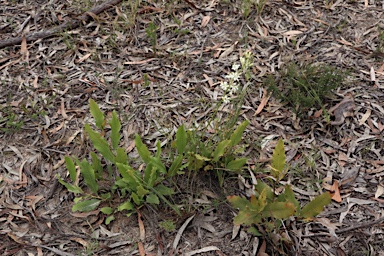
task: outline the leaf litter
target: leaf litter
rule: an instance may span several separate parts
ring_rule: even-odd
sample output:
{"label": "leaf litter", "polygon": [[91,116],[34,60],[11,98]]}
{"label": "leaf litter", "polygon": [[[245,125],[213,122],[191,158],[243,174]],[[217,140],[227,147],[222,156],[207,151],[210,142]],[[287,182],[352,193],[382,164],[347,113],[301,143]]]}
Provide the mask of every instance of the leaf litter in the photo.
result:
{"label": "leaf litter", "polygon": [[[382,132],[384,128],[383,58],[379,48],[383,43],[380,36],[384,27],[382,7],[374,2],[351,2],[337,1],[327,6],[321,1],[291,3],[271,0],[266,5],[261,15],[246,19],[241,16],[241,1],[229,4],[213,1],[187,1],[165,6],[157,0],[140,4],[131,23],[132,6],[125,2],[91,17],[76,27],[50,37],[31,41],[22,36],[48,29],[76,19],[76,15],[81,15],[81,6],[75,4],[67,5],[57,1],[39,5],[34,1],[13,4],[2,2],[0,41],[20,36],[20,44],[0,49],[0,76],[3,85],[0,90],[0,211],[1,254],[75,255],[89,249],[92,241],[100,241],[104,245],[93,249],[96,254],[140,254],[130,245],[137,243],[144,226],[146,234],[140,242],[140,253],[154,254],[158,247],[163,256],[174,249],[169,247],[177,235],[158,232],[153,212],[138,226],[138,221],[118,215],[118,224],[103,225],[104,218],[101,214],[81,215],[70,213],[71,201],[67,192],[54,182],[57,172],[63,177],[67,174],[62,161],[66,155],[85,156],[89,151],[83,132],[83,125],[89,121],[88,98],[96,99],[104,112],[119,109],[130,127],[124,138],[126,148],[132,148],[132,134],[140,133],[151,146],[156,139],[166,143],[168,133],[182,124],[205,123],[212,109],[206,102],[216,101],[222,93],[217,85],[230,70],[232,64],[247,50],[251,50],[255,60],[253,74],[255,82],[248,90],[241,117],[252,122],[245,138],[261,149],[261,155],[250,152],[251,162],[265,164],[262,160],[270,158],[279,135],[293,148],[289,161],[292,171],[295,167],[302,172],[292,175],[290,182],[303,203],[321,189],[312,181],[327,178],[337,198],[319,217],[318,222],[293,224],[294,248],[303,255],[347,255],[368,250],[379,255],[383,250],[383,204],[384,144]],[[335,116],[330,125],[321,119],[295,121],[293,114],[259,87],[265,75],[277,73],[282,66],[291,61],[325,63],[349,70],[352,78],[349,84],[335,93],[339,97],[329,104],[329,112]],[[264,241],[249,243],[251,236],[241,228],[233,239],[230,232],[219,239],[209,233],[232,230],[232,212],[219,210],[209,223],[199,222],[207,228],[186,225],[176,245],[178,252],[209,255],[238,255],[245,253],[264,255],[273,248]],[[151,19],[159,26],[156,54],[144,30]],[[217,116],[224,119],[233,109],[227,105]],[[87,6],[87,10],[104,2],[95,0],[94,6]],[[169,215],[164,211],[158,218]]]}

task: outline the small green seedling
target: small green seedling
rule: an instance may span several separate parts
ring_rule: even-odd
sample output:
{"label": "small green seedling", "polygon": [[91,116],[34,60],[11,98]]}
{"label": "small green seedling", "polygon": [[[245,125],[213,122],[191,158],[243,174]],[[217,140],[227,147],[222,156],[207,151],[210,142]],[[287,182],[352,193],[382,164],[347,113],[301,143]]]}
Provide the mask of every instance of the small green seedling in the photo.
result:
{"label": "small green seedling", "polygon": [[[94,131],[89,124],[85,124],[85,131],[89,137],[97,153],[91,151],[90,155],[91,163],[84,159],[80,161],[76,158],[65,157],[66,166],[73,184],[65,182],[61,177],[58,177],[59,182],[65,186],[69,191],[74,193],[78,196],[74,200],[72,211],[88,212],[97,208],[102,204],[109,204],[99,210],[107,215],[106,224],[114,219],[113,214],[118,211],[126,210],[130,214],[134,212],[136,208],[141,206],[145,203],[157,205],[160,204],[160,199],[167,204],[178,213],[180,213],[178,208],[169,202],[165,197],[174,194],[173,189],[164,185],[163,182],[166,178],[176,175],[182,163],[186,143],[185,138],[187,133],[182,125],[176,133],[176,142],[178,153],[175,160],[169,169],[165,167],[160,158],[161,148],[159,142],[157,145],[157,152],[153,157],[147,147],[142,141],[140,136],[136,135],[135,141],[138,152],[146,166],[143,174],[129,165],[129,160],[124,148],[119,147],[121,124],[115,111],[113,111],[111,120],[108,122],[94,100],[90,100],[90,111],[95,120],[96,127],[101,131]],[[79,185],[80,175],[83,179],[85,184],[88,189],[85,192]],[[116,207],[113,206],[116,195],[119,195],[122,203]],[[107,122],[109,124],[110,130],[109,141],[105,138]],[[100,189],[100,182],[110,184],[109,189]],[[102,166],[102,162],[107,162],[106,166]],[[111,170],[117,170],[113,173]]]}
{"label": "small green seedling", "polygon": [[273,187],[271,187],[265,182],[261,180],[256,181],[254,193],[249,200],[238,196],[228,196],[227,199],[234,207],[239,209],[239,213],[234,219],[234,223],[238,225],[242,224],[250,227],[249,231],[256,235],[263,235],[255,226],[263,226],[263,230],[270,234],[275,231],[279,227],[281,222],[293,216],[300,220],[309,220],[323,211],[324,207],[331,202],[331,196],[329,192],[323,193],[315,198],[303,207],[301,207],[299,202],[295,197],[295,195],[290,185],[286,185],[283,192],[278,195],[279,187],[279,182],[283,179],[287,172],[288,168],[286,164],[284,145],[283,141],[280,139],[274,151],[270,168],[270,172],[273,179]]}

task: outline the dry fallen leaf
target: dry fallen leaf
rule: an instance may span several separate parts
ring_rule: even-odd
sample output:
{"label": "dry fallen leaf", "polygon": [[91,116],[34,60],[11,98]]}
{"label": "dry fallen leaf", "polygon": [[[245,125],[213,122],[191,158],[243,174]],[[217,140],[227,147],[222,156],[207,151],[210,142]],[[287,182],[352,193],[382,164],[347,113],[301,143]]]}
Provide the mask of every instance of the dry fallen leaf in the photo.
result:
{"label": "dry fallen leaf", "polygon": [[271,95],[270,92],[269,94],[265,88],[263,91],[263,96],[261,100],[260,104],[257,109],[254,115],[252,116],[256,116],[257,115],[263,110],[267,103]]}
{"label": "dry fallen leaf", "polygon": [[332,186],[330,191],[332,196],[331,199],[335,201],[339,203],[342,201],[341,195],[340,197],[339,185],[338,181],[334,181],[333,185]]}
{"label": "dry fallen leaf", "polygon": [[204,16],[202,20],[201,27],[203,27],[207,26],[207,25],[209,22],[211,18],[210,16]]}
{"label": "dry fallen leaf", "polygon": [[335,116],[335,120],[331,122],[331,125],[340,125],[344,123],[346,117],[351,116],[353,116],[353,111],[355,107],[354,99],[350,96],[346,96],[343,100],[329,110],[329,113],[334,115]]}

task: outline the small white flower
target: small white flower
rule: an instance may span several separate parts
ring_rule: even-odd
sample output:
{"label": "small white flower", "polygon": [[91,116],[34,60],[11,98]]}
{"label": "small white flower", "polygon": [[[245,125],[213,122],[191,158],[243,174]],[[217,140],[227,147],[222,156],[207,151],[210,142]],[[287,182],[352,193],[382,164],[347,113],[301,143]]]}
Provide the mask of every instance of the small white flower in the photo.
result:
{"label": "small white flower", "polygon": [[232,70],[237,71],[239,69],[240,65],[236,63],[235,62],[232,66]]}
{"label": "small white flower", "polygon": [[239,89],[239,85],[235,83],[234,82],[231,86],[229,93],[232,95],[232,94],[236,94],[237,93]]}
{"label": "small white flower", "polygon": [[238,81],[240,77],[240,73],[238,72],[233,72],[229,74],[225,77],[232,80],[233,81]]}
{"label": "small white flower", "polygon": [[230,101],[230,97],[229,99],[228,95],[224,95],[223,97],[222,95],[222,100],[224,104],[228,104]]}
{"label": "small white flower", "polygon": [[225,91],[227,91],[229,89],[230,85],[229,86],[228,82],[224,81],[223,80],[220,84],[221,89]]}

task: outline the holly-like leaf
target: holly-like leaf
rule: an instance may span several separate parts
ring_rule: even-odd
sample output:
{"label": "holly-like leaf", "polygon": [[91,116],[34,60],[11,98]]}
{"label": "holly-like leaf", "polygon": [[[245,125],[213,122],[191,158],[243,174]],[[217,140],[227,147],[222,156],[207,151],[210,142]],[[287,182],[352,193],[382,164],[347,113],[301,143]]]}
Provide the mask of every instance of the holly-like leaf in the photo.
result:
{"label": "holly-like leaf", "polygon": [[100,209],[101,212],[105,214],[109,215],[113,213],[113,208],[109,207],[104,207]]}
{"label": "holly-like leaf", "polygon": [[66,182],[62,180],[60,176],[57,176],[59,183],[60,183],[64,186],[65,186],[67,190],[73,193],[81,193],[79,194],[83,193],[82,189],[79,187],[78,186],[67,183]]}
{"label": "holly-like leaf", "polygon": [[318,196],[306,205],[304,206],[300,212],[300,217],[307,218],[312,218],[314,217],[323,211],[325,206],[329,204],[331,201],[331,193],[330,195],[329,191]]}
{"label": "holly-like leaf", "polygon": [[95,171],[95,174],[97,174],[97,178],[102,178],[103,168],[100,160],[97,155],[97,154],[92,151],[90,153],[92,161],[92,166]]}
{"label": "holly-like leaf", "polygon": [[279,220],[283,220],[286,219],[295,214],[296,208],[294,204],[290,202],[272,202],[274,203],[267,204],[263,212],[263,217],[265,218],[269,217],[273,217]]}
{"label": "holly-like leaf", "polygon": [[147,195],[146,200],[146,202],[152,204],[157,204],[157,206],[160,202],[158,197],[154,194],[149,194],[151,195]]}
{"label": "holly-like leaf", "polygon": [[90,111],[95,120],[96,126],[101,130],[103,130],[105,125],[105,120],[104,116],[96,102],[92,99],[90,99],[89,103],[90,107]]}
{"label": "holly-like leaf", "polygon": [[148,164],[150,160],[151,155],[146,145],[144,144],[143,143],[139,135],[137,133],[135,139],[135,144],[137,149],[140,156],[146,164]]}
{"label": "holly-like leaf", "polygon": [[236,129],[231,136],[230,141],[230,142],[229,146],[232,147],[236,145],[241,141],[242,135],[246,127],[248,126],[249,122],[247,119],[246,121],[242,122]]}
{"label": "holly-like leaf", "polygon": [[80,164],[81,172],[84,178],[85,183],[91,190],[93,192],[97,194],[98,188],[98,184],[96,180],[95,173],[93,168],[84,158],[82,162],[80,162]]}
{"label": "holly-like leaf", "polygon": [[158,194],[165,196],[169,195],[173,195],[174,194],[174,190],[171,188],[167,187],[162,184],[160,184],[156,186],[155,189]]}
{"label": "holly-like leaf", "polygon": [[246,164],[247,160],[247,158],[239,158],[234,160],[233,160],[229,162],[226,166],[226,169],[238,171],[240,171],[242,167]]}
{"label": "holly-like leaf", "polygon": [[185,130],[184,125],[181,125],[178,129],[176,133],[176,144],[178,152],[178,154],[183,154],[187,144],[187,134]]}
{"label": "holly-like leaf", "polygon": [[134,205],[129,201],[125,201],[125,202],[119,205],[117,209],[119,211],[121,211],[125,210],[130,211],[134,209]]}
{"label": "holly-like leaf", "polygon": [[85,124],[85,128],[84,128],[88,135],[94,145],[95,148],[103,155],[105,159],[109,160],[110,162],[114,162],[114,156],[110,149],[110,148],[106,140],[98,133],[92,130],[89,124]]}
{"label": "holly-like leaf", "polygon": [[213,160],[217,162],[224,154],[227,148],[231,142],[230,140],[225,140],[220,142],[219,142],[213,154]]}
{"label": "holly-like leaf", "polygon": [[234,217],[234,224],[236,225],[240,225],[242,224],[250,226],[251,225],[255,223],[260,223],[261,221],[261,216],[259,213],[250,211],[239,211],[238,215]]}
{"label": "holly-like leaf", "polygon": [[110,221],[113,221],[115,219],[114,215],[112,215],[108,216],[105,220],[105,224],[108,225],[112,222]]}
{"label": "holly-like leaf", "polygon": [[277,144],[273,153],[272,160],[272,165],[271,163],[272,169],[273,167],[272,173],[275,173],[275,178],[280,180],[281,174],[284,170],[286,163],[286,158],[285,154],[284,143],[282,139],[280,139]]}
{"label": "holly-like leaf", "polygon": [[119,163],[115,163],[118,168],[119,173],[120,173],[126,183],[127,182],[130,186],[130,188],[135,188],[141,184],[141,182],[139,176],[135,170],[131,167],[130,166]]}
{"label": "holly-like leaf", "polygon": [[115,149],[117,148],[120,141],[120,134],[121,124],[119,120],[115,111],[112,112],[112,117],[110,122],[111,130],[111,137],[112,148]]}
{"label": "holly-like leaf", "polygon": [[120,147],[116,149],[116,153],[115,162],[125,164],[129,163],[128,162],[128,157],[126,152],[124,148]]}
{"label": "holly-like leaf", "polygon": [[78,211],[83,212],[88,212],[93,210],[97,208],[99,205],[101,201],[97,199],[89,199],[91,200],[86,200],[75,204],[73,205],[72,210],[74,212]]}
{"label": "holly-like leaf", "polygon": [[172,163],[172,164],[168,171],[168,175],[171,177],[177,174],[177,172],[181,169],[182,163],[183,159],[184,161],[184,157],[183,155],[179,155]]}

